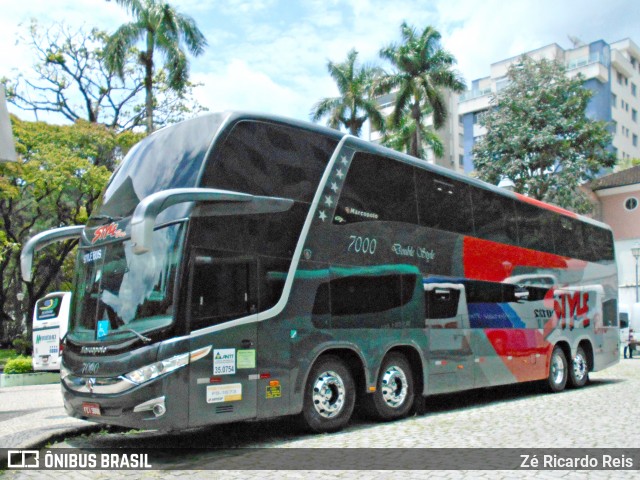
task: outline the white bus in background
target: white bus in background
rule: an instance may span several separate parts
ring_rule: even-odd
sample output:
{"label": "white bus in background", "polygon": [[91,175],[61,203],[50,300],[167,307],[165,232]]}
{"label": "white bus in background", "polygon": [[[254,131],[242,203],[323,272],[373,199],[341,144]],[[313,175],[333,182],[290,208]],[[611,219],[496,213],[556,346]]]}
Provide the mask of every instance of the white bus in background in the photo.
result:
{"label": "white bus in background", "polygon": [[71,294],[70,292],[53,292],[38,300],[35,307],[33,317],[33,349],[32,362],[34,371],[51,370],[60,370],[61,340],[66,334],[68,328]]}

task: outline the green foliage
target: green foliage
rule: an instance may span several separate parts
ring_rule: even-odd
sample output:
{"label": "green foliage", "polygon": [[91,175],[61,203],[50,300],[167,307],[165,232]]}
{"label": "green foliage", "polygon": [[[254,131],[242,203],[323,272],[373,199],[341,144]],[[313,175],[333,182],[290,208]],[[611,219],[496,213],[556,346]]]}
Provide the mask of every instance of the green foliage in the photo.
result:
{"label": "green foliage", "polygon": [[[18,162],[0,164],[0,233],[0,273],[2,277],[2,288],[0,292],[0,339],[8,338],[9,334],[7,323],[14,320],[19,334],[25,326],[18,321],[24,313],[29,318],[36,300],[50,291],[69,286],[72,268],[67,261],[75,245],[74,241],[54,244],[40,251],[36,256],[34,282],[26,285],[27,297],[23,305],[16,298],[23,288],[19,270],[19,256],[22,246],[33,233],[65,225],[84,224],[91,212],[113,169],[125,152],[141,134],[126,133],[119,135],[105,126],[77,120],[73,125],[52,125],[42,122],[24,122],[12,116],[12,124],[17,152],[20,158]],[[27,331],[32,322],[26,321]]]}
{"label": "green foliage", "polygon": [[338,88],[340,96],[325,98],[316,103],[311,110],[311,117],[314,122],[328,115],[327,125],[337,129],[343,126],[354,136],[360,136],[363,125],[369,119],[373,127],[379,130],[384,130],[384,120],[373,94],[376,79],[383,73],[380,69],[372,66],[356,66],[358,52],[353,49],[348,53],[347,61],[340,63],[328,62],[327,67]]}
{"label": "green foliage", "polygon": [[32,342],[24,337],[18,337],[13,340],[12,344],[15,350],[18,355],[29,355],[32,350]]}
{"label": "green foliage", "polygon": [[[414,156],[425,159],[428,155],[427,148],[431,149],[436,157],[442,157],[444,154],[444,146],[440,138],[434,130],[423,123],[418,123],[407,111],[405,114],[401,116],[400,122],[395,125],[389,119],[389,125],[382,139],[382,144],[397,151],[410,152],[412,144],[415,138],[419,135],[420,140],[415,151]],[[426,112],[422,115],[425,117],[429,114]]]}
{"label": "green foliage", "polygon": [[18,374],[31,373],[33,372],[32,365],[32,361],[31,357],[25,356],[21,356],[8,360],[4,369],[4,374]]}
{"label": "green foliage", "polygon": [[0,370],[3,370],[5,365],[9,360],[14,358],[18,355],[15,349],[0,349]]}
{"label": "green foliage", "polygon": [[543,59],[538,61],[525,57],[510,67],[507,74],[510,84],[491,98],[492,107],[481,119],[481,124],[487,128],[487,135],[474,146],[474,163],[480,178],[496,185],[502,177],[508,177],[516,184],[514,191],[579,212],[588,212],[591,208],[589,201],[579,190],[579,185],[593,178],[598,172],[615,164],[615,155],[607,149],[612,141],[606,123],[590,120],[585,113],[592,92],[583,87],[583,77],[569,78],[562,64]]}

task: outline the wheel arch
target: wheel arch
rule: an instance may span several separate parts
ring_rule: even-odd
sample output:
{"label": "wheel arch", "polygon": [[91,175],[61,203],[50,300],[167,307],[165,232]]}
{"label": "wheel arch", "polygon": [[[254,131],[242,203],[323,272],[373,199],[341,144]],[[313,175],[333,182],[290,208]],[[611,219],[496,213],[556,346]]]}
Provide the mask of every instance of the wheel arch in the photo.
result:
{"label": "wheel arch", "polygon": [[[375,374],[373,377],[373,382],[376,382],[376,380],[380,374],[380,369],[385,360],[390,354],[397,353],[403,355],[410,364],[415,384],[414,389],[417,395],[424,395],[425,386],[424,369],[425,362],[417,347],[410,344],[404,344],[402,345],[396,345],[388,349],[375,369]],[[369,393],[368,389],[365,393]]]}
{"label": "wheel arch", "polygon": [[303,407],[304,387],[307,383],[313,366],[323,357],[332,356],[336,357],[342,361],[349,370],[354,380],[356,393],[356,402],[358,401],[358,397],[364,393],[368,382],[366,365],[362,353],[351,347],[346,345],[328,347],[318,352],[308,364],[305,369],[304,374],[299,376],[296,391],[297,397],[294,402],[293,408],[291,413],[300,413]]}
{"label": "wheel arch", "polygon": [[578,347],[582,347],[584,351],[587,358],[588,371],[593,371],[594,365],[594,352],[592,344],[590,340],[584,337],[578,344],[576,348],[576,354]]}

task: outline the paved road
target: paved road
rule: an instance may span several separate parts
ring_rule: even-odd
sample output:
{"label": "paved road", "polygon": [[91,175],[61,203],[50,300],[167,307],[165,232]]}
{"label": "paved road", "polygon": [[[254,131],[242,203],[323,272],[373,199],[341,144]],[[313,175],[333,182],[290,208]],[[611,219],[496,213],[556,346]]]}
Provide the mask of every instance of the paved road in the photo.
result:
{"label": "paved road", "polygon": [[[580,390],[568,390],[560,394],[540,394],[537,386],[530,384],[476,391],[429,398],[425,413],[395,423],[379,424],[356,418],[346,430],[333,435],[309,435],[301,433],[288,420],[228,425],[168,435],[154,432],[102,433],[68,439],[51,446],[101,449],[125,447],[139,448],[200,447],[337,448],[336,455],[349,455],[352,448],[444,447],[449,448],[640,448],[640,428],[630,428],[630,419],[640,419],[640,359],[624,360],[615,367],[593,374],[591,385]],[[165,465],[178,470],[164,471],[119,471],[118,476],[125,478],[168,478],[186,476],[193,478],[338,478],[387,478],[401,476],[405,479],[420,478],[638,478],[638,472],[612,471],[571,472],[567,471],[398,471],[310,471],[235,471],[179,470],[187,465],[191,468],[211,466],[217,452],[193,453],[167,456]],[[68,479],[79,478],[104,479],[113,477],[113,472],[49,471],[47,477]],[[5,473],[7,478],[39,478],[38,472],[13,471]]]}

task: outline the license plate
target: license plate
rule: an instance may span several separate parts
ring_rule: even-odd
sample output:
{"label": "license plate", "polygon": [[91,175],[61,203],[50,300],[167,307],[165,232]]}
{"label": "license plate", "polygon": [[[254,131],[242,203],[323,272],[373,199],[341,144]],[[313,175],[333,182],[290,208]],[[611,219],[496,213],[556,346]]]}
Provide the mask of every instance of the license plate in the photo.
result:
{"label": "license plate", "polygon": [[83,402],[82,406],[83,412],[85,415],[96,416],[101,416],[100,404],[94,403]]}

